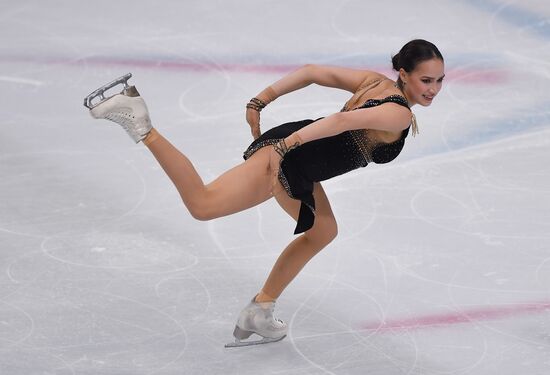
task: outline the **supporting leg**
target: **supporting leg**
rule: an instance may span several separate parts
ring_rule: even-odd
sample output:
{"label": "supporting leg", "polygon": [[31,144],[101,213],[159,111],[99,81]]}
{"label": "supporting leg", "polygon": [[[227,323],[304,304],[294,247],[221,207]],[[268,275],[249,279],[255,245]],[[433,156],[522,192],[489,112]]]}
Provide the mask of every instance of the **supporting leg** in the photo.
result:
{"label": "supporting leg", "polygon": [[[284,290],[306,264],[312,258],[335,238],[337,234],[337,225],[328,200],[321,184],[316,183],[314,189],[314,195],[316,203],[316,216],[314,226],[309,230],[294,240],[286,247],[277,260],[270,273],[262,289],[256,298],[256,301],[261,302],[273,301],[279,297]],[[284,192],[276,196],[277,201],[290,216],[297,220],[300,206],[299,202],[290,198]]]}
{"label": "supporting leg", "polygon": [[[315,184],[314,193],[317,208],[315,224],[311,229],[290,243],[279,257],[261,291],[240,314],[234,331],[235,343],[228,344],[226,347],[262,344],[282,340],[286,335],[288,327],[286,323],[274,318],[273,313],[276,299],[310,259],[335,238],[337,231],[336,223],[327,198],[320,184]],[[299,202],[290,198],[283,191],[276,195],[276,199],[291,216],[297,220],[300,206]],[[263,338],[259,340],[242,341],[255,333]]]}

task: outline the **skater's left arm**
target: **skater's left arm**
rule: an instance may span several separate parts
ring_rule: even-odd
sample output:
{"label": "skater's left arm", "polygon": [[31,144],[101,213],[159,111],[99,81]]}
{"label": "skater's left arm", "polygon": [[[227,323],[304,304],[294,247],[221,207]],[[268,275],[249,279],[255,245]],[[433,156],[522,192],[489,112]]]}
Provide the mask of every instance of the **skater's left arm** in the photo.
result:
{"label": "skater's left arm", "polygon": [[271,170],[275,172],[274,176],[274,180],[276,180],[280,162],[288,151],[305,143],[319,139],[334,136],[349,130],[362,129],[372,129],[397,133],[404,130],[410,125],[412,118],[410,110],[397,104],[392,103],[388,103],[381,106],[368,108],[345,112],[339,112],[312,123],[293,133],[284,139],[274,144],[270,158],[270,164]]}
{"label": "skater's left arm", "polygon": [[397,133],[407,128],[410,124],[412,115],[410,110],[400,105],[392,103],[387,103],[380,106],[345,112],[339,112],[317,121],[295,132],[300,138],[302,144],[319,139],[337,135],[346,131],[360,129],[371,129]]}

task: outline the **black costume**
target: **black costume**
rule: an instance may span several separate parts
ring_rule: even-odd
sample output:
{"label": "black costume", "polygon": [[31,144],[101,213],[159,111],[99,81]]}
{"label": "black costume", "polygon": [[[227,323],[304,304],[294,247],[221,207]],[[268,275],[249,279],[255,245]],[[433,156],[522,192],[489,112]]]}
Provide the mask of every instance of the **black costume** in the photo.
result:
{"label": "black costume", "polygon": [[[370,161],[378,164],[390,162],[398,156],[404,145],[405,139],[409,132],[410,127],[402,131],[401,137],[397,141],[390,143],[382,143],[369,138],[367,129],[346,131],[335,136],[320,139],[306,143],[288,151],[281,162],[278,178],[290,197],[301,201],[299,217],[294,233],[296,234],[304,232],[313,226],[315,211],[315,203],[313,195],[313,183],[323,181],[361,167],[365,167]],[[296,122],[286,123],[268,130],[252,143],[244,153],[245,160],[260,148],[273,144],[317,120],[303,120]],[[398,104],[409,108],[407,101],[402,95],[392,95],[382,99],[370,99],[356,109],[375,107],[389,102]]]}

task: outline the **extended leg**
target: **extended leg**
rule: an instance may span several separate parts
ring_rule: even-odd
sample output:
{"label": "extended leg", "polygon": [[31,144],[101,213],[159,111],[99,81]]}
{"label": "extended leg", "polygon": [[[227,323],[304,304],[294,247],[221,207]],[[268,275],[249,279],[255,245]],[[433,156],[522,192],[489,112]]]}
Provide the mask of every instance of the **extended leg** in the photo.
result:
{"label": "extended leg", "polygon": [[246,161],[224,173],[212,182],[205,185],[189,159],[154,129],[144,141],[177,189],[184,203],[192,215],[199,220],[207,220],[231,214],[255,206],[271,197],[271,182],[269,170],[269,150],[261,149]]}
{"label": "extended leg", "polygon": [[[255,206],[271,197],[271,187],[269,169],[269,152],[266,148],[257,152],[245,162],[226,172],[210,184],[205,185],[190,161],[152,127],[147,107],[145,103],[134,86],[129,86],[127,82],[132,74],[127,74],[96,90],[85,98],[84,105],[90,109],[90,113],[94,118],[110,120],[121,125],[135,142],[143,141],[151,151],[176,187],[184,203],[192,215],[199,220],[206,220],[227,215]],[[125,85],[121,93],[105,98],[105,92],[121,84]],[[95,104],[96,98],[100,99],[99,103]]]}

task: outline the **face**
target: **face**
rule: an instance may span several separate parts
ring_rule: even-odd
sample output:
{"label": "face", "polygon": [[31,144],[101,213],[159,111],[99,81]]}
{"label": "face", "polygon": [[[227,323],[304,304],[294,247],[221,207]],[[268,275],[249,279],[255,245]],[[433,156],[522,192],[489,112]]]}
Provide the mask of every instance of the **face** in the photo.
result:
{"label": "face", "polygon": [[433,58],[419,63],[413,71],[408,73],[402,69],[400,71],[400,75],[402,82],[406,83],[404,86],[404,91],[411,106],[417,104],[424,106],[429,106],[442,87],[442,83],[445,75],[444,72],[444,65],[443,61],[437,58]]}

